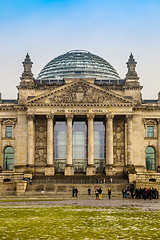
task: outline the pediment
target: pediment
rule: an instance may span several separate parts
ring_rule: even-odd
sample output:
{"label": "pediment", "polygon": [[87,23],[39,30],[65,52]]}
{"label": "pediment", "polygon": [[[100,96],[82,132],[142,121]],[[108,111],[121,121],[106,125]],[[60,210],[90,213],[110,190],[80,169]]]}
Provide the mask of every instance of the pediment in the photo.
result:
{"label": "pediment", "polygon": [[12,119],[3,119],[2,124],[5,125],[15,125],[17,121],[18,120],[14,118]]}
{"label": "pediment", "polygon": [[34,104],[32,103],[42,104],[69,103],[92,103],[92,104],[96,103],[107,104],[113,104],[111,105],[118,104],[133,104],[133,101],[127,99],[120,95],[116,94],[111,91],[108,91],[98,86],[91,83],[89,83],[83,80],[78,80],[80,81],[76,81],[73,83],[66,84],[44,94],[42,94],[32,99],[28,100],[28,104]]}

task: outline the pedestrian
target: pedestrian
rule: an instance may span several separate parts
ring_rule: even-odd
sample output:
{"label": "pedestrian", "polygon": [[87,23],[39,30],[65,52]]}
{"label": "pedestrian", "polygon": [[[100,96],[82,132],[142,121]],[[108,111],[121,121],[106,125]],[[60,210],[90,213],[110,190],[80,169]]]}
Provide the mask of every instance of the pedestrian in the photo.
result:
{"label": "pedestrian", "polygon": [[102,197],[102,189],[100,187],[98,191],[99,193],[99,198],[101,201]]}
{"label": "pedestrian", "polygon": [[134,197],[134,189],[135,188],[131,187],[131,191],[130,189],[132,200]]}
{"label": "pedestrian", "polygon": [[127,190],[126,188],[124,194],[125,198],[127,198]]}
{"label": "pedestrian", "polygon": [[99,194],[98,187],[95,192],[96,198],[96,200],[99,199]]}
{"label": "pedestrian", "polygon": [[111,190],[112,189],[108,188],[108,197],[110,200],[111,196]]}
{"label": "pedestrian", "polygon": [[75,195],[75,188],[73,186],[72,191],[72,197],[76,196]]}
{"label": "pedestrian", "polygon": [[124,188],[122,190],[123,198],[126,196],[124,195],[125,193],[125,189]]}
{"label": "pedestrian", "polygon": [[109,181],[110,184],[112,184],[112,178],[110,178]]}
{"label": "pedestrian", "polygon": [[91,190],[92,189],[88,188],[88,195],[91,195]]}
{"label": "pedestrian", "polygon": [[76,186],[75,191],[75,195],[77,198],[78,194],[78,190]]}

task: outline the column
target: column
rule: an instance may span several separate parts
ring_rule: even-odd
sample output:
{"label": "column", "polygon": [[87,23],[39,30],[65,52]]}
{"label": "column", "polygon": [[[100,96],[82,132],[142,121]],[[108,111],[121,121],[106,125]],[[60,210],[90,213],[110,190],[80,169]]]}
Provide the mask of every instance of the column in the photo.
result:
{"label": "column", "polygon": [[48,118],[47,125],[47,165],[52,165],[53,167],[53,147],[54,139],[53,126],[53,122],[54,116],[52,115],[47,115],[47,120]]}
{"label": "column", "polygon": [[55,174],[54,161],[54,146],[53,148],[54,144],[54,134],[53,123],[54,115],[50,114],[51,115],[47,115],[47,164],[45,168],[45,175],[50,176]]}
{"label": "column", "polygon": [[113,121],[114,115],[107,115],[106,134],[107,151],[107,164],[109,165],[113,165]]}
{"label": "column", "polygon": [[133,165],[133,156],[132,141],[132,115],[128,115],[126,116],[127,120],[127,165],[129,166]]}
{"label": "column", "polygon": [[88,165],[92,165],[93,167],[94,163],[94,137],[93,122],[94,116],[90,115],[88,117],[87,115],[88,121]]}
{"label": "column", "polygon": [[34,115],[28,115],[28,165],[32,166],[34,165],[35,149],[35,134],[34,129],[35,131],[34,126]]}
{"label": "column", "polygon": [[86,169],[86,175],[95,175],[94,157],[94,134],[93,125],[94,115],[87,115],[88,123],[88,165]]}
{"label": "column", "polygon": [[72,160],[72,124],[73,116],[71,113],[70,115],[66,115],[67,123],[67,164],[65,168],[65,175],[74,175],[74,170]]}
{"label": "column", "polygon": [[157,127],[157,136],[158,140],[157,143],[158,147],[157,145],[158,155],[157,169],[159,173],[160,171],[160,119],[157,119],[157,124],[158,122]]}

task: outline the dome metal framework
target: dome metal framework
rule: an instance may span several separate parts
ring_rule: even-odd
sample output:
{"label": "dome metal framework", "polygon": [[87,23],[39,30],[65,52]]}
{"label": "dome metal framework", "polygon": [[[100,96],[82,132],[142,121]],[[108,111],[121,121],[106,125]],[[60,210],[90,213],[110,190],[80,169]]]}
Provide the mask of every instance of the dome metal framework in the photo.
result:
{"label": "dome metal framework", "polygon": [[83,50],[73,50],[66,53],[55,58],[45,65],[44,67],[39,74],[36,80],[37,83],[59,83],[64,81],[64,78],[94,78],[96,83],[120,83],[120,78],[118,74],[112,65],[102,58],[87,51]]}

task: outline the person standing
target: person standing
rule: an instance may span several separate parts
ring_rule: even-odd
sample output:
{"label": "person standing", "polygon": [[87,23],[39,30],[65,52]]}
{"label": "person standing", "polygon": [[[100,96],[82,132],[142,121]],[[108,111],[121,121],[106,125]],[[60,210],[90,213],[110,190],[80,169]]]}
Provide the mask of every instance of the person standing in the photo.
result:
{"label": "person standing", "polygon": [[102,197],[102,189],[100,187],[98,191],[99,193],[99,198],[101,201]]}
{"label": "person standing", "polygon": [[99,199],[99,194],[98,187],[95,192],[96,198],[96,200]]}
{"label": "person standing", "polygon": [[111,196],[111,190],[112,189],[108,188],[108,197],[110,200]]}
{"label": "person standing", "polygon": [[75,195],[75,188],[73,186],[72,191],[72,197],[76,196]]}
{"label": "person standing", "polygon": [[123,187],[122,192],[123,198],[126,196],[124,195],[125,193],[125,189]]}
{"label": "person standing", "polygon": [[78,194],[78,190],[76,186],[75,191],[75,195],[77,198]]}
{"label": "person standing", "polygon": [[91,190],[92,189],[88,188],[88,195],[91,195]]}

